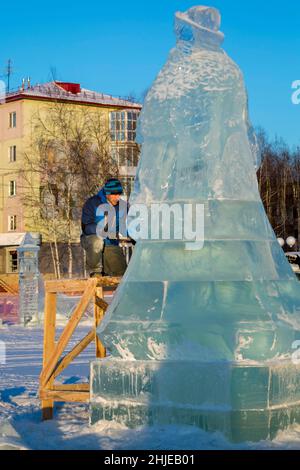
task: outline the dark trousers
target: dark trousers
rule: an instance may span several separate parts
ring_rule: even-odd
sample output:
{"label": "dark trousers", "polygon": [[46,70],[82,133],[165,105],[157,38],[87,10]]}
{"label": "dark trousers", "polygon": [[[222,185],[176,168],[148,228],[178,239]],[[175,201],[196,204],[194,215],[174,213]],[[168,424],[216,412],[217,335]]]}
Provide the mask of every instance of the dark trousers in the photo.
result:
{"label": "dark trousers", "polygon": [[110,246],[112,245],[105,246],[102,238],[100,238],[96,235],[81,235],[81,245],[86,253],[86,267],[89,274],[93,273],[97,273],[115,277],[123,276],[126,270],[127,266],[126,260],[122,248],[118,246]]}
{"label": "dark trousers", "polygon": [[103,270],[105,275],[115,277],[119,277],[123,276],[127,268],[127,264],[122,248],[118,246],[105,246],[104,250],[103,259]]}

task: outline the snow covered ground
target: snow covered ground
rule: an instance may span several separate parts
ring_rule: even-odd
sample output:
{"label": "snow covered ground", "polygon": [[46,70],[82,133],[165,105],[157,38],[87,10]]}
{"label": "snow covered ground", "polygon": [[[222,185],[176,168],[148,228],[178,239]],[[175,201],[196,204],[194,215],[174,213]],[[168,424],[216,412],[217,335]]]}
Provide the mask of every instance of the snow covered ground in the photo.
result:
{"label": "snow covered ground", "polygon": [[[300,449],[300,426],[293,427],[289,431],[279,434],[275,442],[262,442],[258,444],[246,443],[242,445],[233,445],[229,443],[219,434],[208,434],[198,429],[191,427],[181,427],[173,426],[152,428],[148,427],[130,430],[120,425],[109,422],[102,422],[92,427],[88,425],[88,405],[60,404],[56,405],[54,421],[41,422],[40,404],[37,397],[38,389],[38,380],[41,368],[43,336],[42,328],[27,329],[17,326],[0,329],[0,340],[6,344],[7,357],[6,364],[0,366],[0,449],[80,449],[129,450],[147,449],[154,450],[179,449],[183,450],[220,449]],[[68,368],[62,378],[67,383],[75,383],[83,380],[87,381],[89,371],[88,364],[93,357],[93,344]],[[77,341],[88,332],[89,327],[86,323],[78,329],[73,341]]]}

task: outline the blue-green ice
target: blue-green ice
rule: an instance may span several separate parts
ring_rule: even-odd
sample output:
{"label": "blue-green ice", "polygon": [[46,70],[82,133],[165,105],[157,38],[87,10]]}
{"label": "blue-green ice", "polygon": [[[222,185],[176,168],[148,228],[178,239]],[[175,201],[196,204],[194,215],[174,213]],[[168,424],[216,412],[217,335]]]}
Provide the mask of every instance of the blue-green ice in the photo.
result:
{"label": "blue-green ice", "polygon": [[286,259],[267,218],[259,193],[256,172],[258,160],[255,138],[249,122],[247,95],[241,71],[221,47],[224,38],[220,30],[220,15],[216,9],[196,6],[184,13],[176,13],[175,27],[177,44],[147,95],[139,124],[142,153],[131,204],[144,204],[150,208],[153,203],[203,204],[205,209],[204,222],[204,247],[192,251],[185,241],[143,240],[138,242],[128,269],[98,333],[108,350],[109,358],[92,363],[91,422],[103,419],[113,419],[131,426],[146,424],[193,424],[208,430],[220,430],[234,440],[257,440],[272,437],[281,429],[298,420],[300,415],[300,366],[295,362],[294,343],[300,336],[300,285]]}

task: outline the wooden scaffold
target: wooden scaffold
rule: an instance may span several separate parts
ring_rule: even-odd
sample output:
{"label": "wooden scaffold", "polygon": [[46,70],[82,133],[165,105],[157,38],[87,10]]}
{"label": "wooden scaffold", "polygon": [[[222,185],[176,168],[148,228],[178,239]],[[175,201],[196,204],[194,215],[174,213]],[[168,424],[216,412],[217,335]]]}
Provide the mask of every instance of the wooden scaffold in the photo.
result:
{"label": "wooden scaffold", "polygon": [[[44,340],[43,351],[43,368],[40,377],[40,397],[42,405],[42,416],[45,421],[53,418],[54,402],[89,402],[90,396],[90,387],[89,383],[66,385],[56,383],[55,380],[84,349],[93,341],[95,341],[95,354],[96,358],[104,358],[106,354],[105,348],[97,336],[96,330],[103,318],[108,305],[104,300],[104,289],[108,288],[114,289],[120,284],[120,278],[113,278],[105,277],[101,278],[93,278],[86,280],[68,280],[46,281],[45,286]],[[57,294],[68,294],[75,293],[82,294],[81,298],[57,342],[56,341],[56,316]],[[94,305],[94,325],[90,332],[69,352],[62,356],[73,334],[91,301]]]}

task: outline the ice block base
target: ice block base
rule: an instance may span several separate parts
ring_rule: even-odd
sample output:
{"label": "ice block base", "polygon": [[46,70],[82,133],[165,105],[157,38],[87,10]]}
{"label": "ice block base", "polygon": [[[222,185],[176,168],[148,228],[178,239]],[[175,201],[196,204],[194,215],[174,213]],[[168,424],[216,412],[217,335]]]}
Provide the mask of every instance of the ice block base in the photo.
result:
{"label": "ice block base", "polygon": [[109,358],[91,362],[91,386],[90,423],[94,424],[101,420],[111,420],[124,424],[130,428],[147,425],[190,425],[197,426],[208,432],[221,432],[232,442],[257,441],[275,438],[277,433],[295,423],[300,423],[300,365],[295,365],[290,361],[280,361],[259,365],[250,365],[223,362],[217,363],[210,363],[166,361],[125,361]]}

